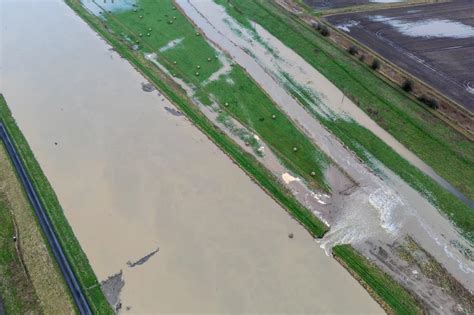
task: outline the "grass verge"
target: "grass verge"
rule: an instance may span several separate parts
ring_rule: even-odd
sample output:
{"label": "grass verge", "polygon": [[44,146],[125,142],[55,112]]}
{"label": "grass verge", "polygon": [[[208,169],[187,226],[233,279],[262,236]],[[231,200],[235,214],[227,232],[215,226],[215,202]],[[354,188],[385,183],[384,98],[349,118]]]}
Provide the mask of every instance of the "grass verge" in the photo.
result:
{"label": "grass verge", "polygon": [[[239,146],[210,121],[186,95],[182,89],[170,80],[169,76],[145,59],[142,53],[131,49],[128,41],[124,40],[120,33],[110,32],[104,21],[90,14],[81,4],[79,0],[64,0],[68,5],[99,34],[110,43],[119,54],[126,59],[164,94],[174,104],[205,134],[232,159],[272,197],[315,237],[322,237],[327,230],[327,226],[318,219],[306,208],[296,201],[289,191],[279,183],[277,179],[251,155],[242,150]],[[168,1],[168,10],[173,10],[171,5]]]}
{"label": "grass verge", "polygon": [[7,204],[4,199],[3,193],[0,197],[0,228],[0,279],[0,296],[3,307],[3,311],[9,314],[15,314],[38,313],[40,310],[37,297],[26,274],[23,269],[21,260],[16,249],[16,243],[12,241],[12,236],[16,234],[13,218]]}
{"label": "grass verge", "polygon": [[382,271],[363,256],[358,253],[349,245],[338,245],[333,248],[333,255],[368,291],[383,308],[390,314],[422,314],[423,312],[418,303],[409,292],[396,282],[388,275]]}
{"label": "grass verge", "polygon": [[11,114],[6,102],[0,93],[0,118],[8,132],[23,162],[31,181],[36,189],[40,199],[53,225],[58,238],[71,266],[79,281],[82,287],[93,312],[99,314],[112,314],[112,311],[101,290],[100,285],[91,267],[87,258],[75,236],[66,218],[54,191],[35,158],[33,153]]}
{"label": "grass verge", "polygon": [[[0,145],[0,200],[2,215],[2,226],[6,229],[2,235],[3,247],[7,252],[2,252],[4,259],[0,261],[1,277],[6,290],[0,290],[0,294],[6,296],[7,313],[16,314],[42,313],[49,314],[69,314],[74,313],[75,307],[72,297],[51,252],[48,247],[40,226],[22,185],[5,149],[4,145]],[[14,230],[10,230],[10,220],[13,225]],[[13,241],[13,234],[17,239]]]}

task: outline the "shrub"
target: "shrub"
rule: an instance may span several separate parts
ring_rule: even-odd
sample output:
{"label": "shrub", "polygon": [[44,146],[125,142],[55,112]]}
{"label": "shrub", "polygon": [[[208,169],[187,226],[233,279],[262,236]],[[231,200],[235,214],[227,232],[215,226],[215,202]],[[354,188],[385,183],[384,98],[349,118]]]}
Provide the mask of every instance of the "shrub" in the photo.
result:
{"label": "shrub", "polygon": [[358,59],[362,62],[366,61],[365,60],[365,55],[364,54],[360,54]]}
{"label": "shrub", "polygon": [[320,28],[320,34],[325,37],[329,36],[330,35],[329,28],[328,30],[327,26],[323,25]]}
{"label": "shrub", "polygon": [[314,29],[320,33],[321,35],[325,36],[325,37],[329,35],[329,29],[323,24],[319,22],[314,22],[311,24],[313,28]]}
{"label": "shrub", "polygon": [[316,31],[320,31],[321,27],[321,24],[318,22],[313,22],[312,25],[313,29],[318,30]]}
{"label": "shrub", "polygon": [[374,59],[372,62],[371,67],[374,70],[378,70],[380,67],[380,61],[378,59]]}
{"label": "shrub", "polygon": [[349,53],[349,54],[353,55],[357,55],[358,54],[358,50],[356,46],[351,45],[347,50]]}
{"label": "shrub", "polygon": [[425,95],[421,95],[423,96],[418,97],[418,100],[429,107],[433,109],[437,109],[439,106],[437,100],[433,98],[429,97]]}
{"label": "shrub", "polygon": [[413,82],[411,80],[407,79],[406,78],[402,85],[402,89],[407,92],[409,93],[410,92],[413,90]]}

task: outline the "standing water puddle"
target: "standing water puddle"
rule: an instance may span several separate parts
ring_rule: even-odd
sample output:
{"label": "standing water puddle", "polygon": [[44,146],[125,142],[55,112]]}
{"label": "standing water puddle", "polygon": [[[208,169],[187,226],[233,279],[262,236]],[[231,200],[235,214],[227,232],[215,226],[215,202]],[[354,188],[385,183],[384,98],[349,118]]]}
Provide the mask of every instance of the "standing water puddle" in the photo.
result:
{"label": "standing water puddle", "polygon": [[474,27],[455,21],[439,19],[427,19],[414,22],[402,20],[395,18],[379,15],[368,17],[372,21],[379,22],[391,26],[404,35],[412,37],[435,38],[454,38],[459,39],[470,38],[474,38]]}

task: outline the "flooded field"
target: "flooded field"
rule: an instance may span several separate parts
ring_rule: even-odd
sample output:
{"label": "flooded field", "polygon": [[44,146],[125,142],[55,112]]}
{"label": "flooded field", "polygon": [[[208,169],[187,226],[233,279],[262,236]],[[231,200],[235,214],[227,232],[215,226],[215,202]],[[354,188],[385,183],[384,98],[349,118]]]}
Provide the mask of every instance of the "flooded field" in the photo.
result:
{"label": "flooded field", "polygon": [[325,18],[331,23],[400,67],[429,84],[470,111],[474,111],[474,99],[472,70],[474,66],[474,59],[466,57],[474,54],[474,7],[471,0],[460,0],[458,1],[422,5],[414,7],[410,7],[334,15]]}
{"label": "flooded field", "polygon": [[8,100],[12,112],[58,196],[68,219],[100,281],[107,280],[109,300],[122,303],[122,310],[137,313],[179,312],[348,313],[380,313],[381,309],[355,280],[332,259],[327,257],[303,228],[290,219],[288,215],[165,99],[145,81],[127,62],[123,60],[60,0],[28,1],[0,0],[2,43],[0,89]]}
{"label": "flooded field", "polygon": [[[322,242],[322,247],[328,249],[335,244],[348,242],[354,244],[359,244],[369,240],[380,240],[390,242],[405,235],[411,235],[464,284],[469,288],[474,288],[474,283],[465,276],[474,273],[473,262],[452,245],[453,240],[469,246],[447,220],[429,202],[381,164],[377,167],[383,170],[383,180],[368,170],[364,165],[342,146],[340,142],[292,98],[287,90],[282,74],[312,90],[319,96],[321,105],[318,109],[324,113],[349,117],[372,131],[391,146],[401,155],[431,176],[436,177],[426,166],[373,122],[326,79],[319,74],[294,53],[256,23],[251,21],[251,27],[244,27],[226,13],[225,9],[211,1],[176,0],[180,7],[204,33],[210,40],[217,44],[245,69],[290,117],[299,124],[320,148],[334,160],[344,172],[359,185],[347,194],[333,194],[330,207],[334,215],[330,221],[331,229]],[[334,192],[340,192],[337,185],[341,178],[341,173],[335,177],[328,173],[327,177]]]}

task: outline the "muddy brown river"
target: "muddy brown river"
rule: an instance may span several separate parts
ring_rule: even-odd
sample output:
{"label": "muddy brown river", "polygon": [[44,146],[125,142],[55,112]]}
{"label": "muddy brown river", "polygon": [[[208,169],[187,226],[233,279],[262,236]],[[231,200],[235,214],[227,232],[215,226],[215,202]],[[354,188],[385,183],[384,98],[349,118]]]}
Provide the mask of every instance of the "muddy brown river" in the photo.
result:
{"label": "muddy brown river", "polygon": [[94,270],[101,281],[121,271],[125,284],[120,295],[123,312],[140,313],[276,313],[382,313],[381,309],[364,290],[339,264],[324,253],[306,231],[242,172],[236,165],[188,121],[177,113],[173,106],[156,91],[147,92],[144,78],[122,59],[60,0],[0,0],[1,42],[0,90],[8,101],[12,112],[58,196],[66,215]]}

